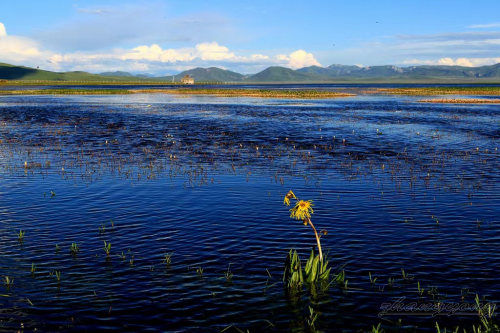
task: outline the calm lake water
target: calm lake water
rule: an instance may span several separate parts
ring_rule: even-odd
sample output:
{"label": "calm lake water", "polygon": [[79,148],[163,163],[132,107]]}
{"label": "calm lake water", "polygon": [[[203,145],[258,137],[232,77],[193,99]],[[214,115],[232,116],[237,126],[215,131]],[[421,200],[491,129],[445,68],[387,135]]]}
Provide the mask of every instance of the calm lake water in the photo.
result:
{"label": "calm lake water", "polygon": [[[500,299],[498,280],[500,225],[500,106],[419,104],[416,97],[373,95],[324,100],[298,100],[147,94],[140,95],[78,96],[0,96],[0,279],[15,279],[11,288],[0,283],[0,332],[82,332],[106,330],[120,332],[219,332],[232,325],[224,332],[308,332],[309,306],[321,313],[314,326],[322,332],[367,331],[380,323],[385,331],[435,331],[435,326],[469,328],[480,323],[476,311],[449,316],[395,311],[379,317],[382,304],[399,301],[439,304],[474,303],[475,296],[494,302]],[[333,270],[345,270],[348,290],[334,283],[326,290],[313,291],[304,286],[299,296],[292,299],[284,293],[282,280],[284,261],[289,249],[296,248],[304,262],[316,240],[311,229],[289,218],[289,208],[283,205],[283,196],[292,189],[299,198],[314,201],[313,223],[329,233],[322,237],[322,247],[328,249]],[[104,241],[112,244],[110,258],[105,257]],[[81,248],[75,257],[69,251],[73,242]],[[172,253],[170,268],[164,263],[165,253]],[[20,229],[26,232],[21,245],[16,234]],[[223,277],[228,268],[233,274],[232,282]],[[426,291],[419,298],[417,283]],[[403,280],[401,268],[411,277]],[[376,282],[370,284],[369,271]]]}

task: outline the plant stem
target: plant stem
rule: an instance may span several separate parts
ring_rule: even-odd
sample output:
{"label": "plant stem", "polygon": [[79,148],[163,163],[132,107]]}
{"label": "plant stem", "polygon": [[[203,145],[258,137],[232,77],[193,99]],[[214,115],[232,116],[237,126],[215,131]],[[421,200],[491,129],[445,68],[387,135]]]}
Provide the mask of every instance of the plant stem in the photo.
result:
{"label": "plant stem", "polygon": [[318,249],[319,251],[319,255],[320,261],[321,263],[323,262],[322,247],[321,249],[320,239],[316,230],[310,218],[307,218],[308,222],[311,226],[312,227],[316,237]]}

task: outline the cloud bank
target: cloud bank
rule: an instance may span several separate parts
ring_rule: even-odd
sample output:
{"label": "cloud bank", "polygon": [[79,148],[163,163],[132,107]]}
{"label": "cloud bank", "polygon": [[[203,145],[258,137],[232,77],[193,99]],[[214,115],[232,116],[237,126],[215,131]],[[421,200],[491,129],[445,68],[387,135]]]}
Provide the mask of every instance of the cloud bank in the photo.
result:
{"label": "cloud bank", "polygon": [[31,66],[39,66],[44,69],[56,71],[82,70],[94,72],[121,70],[136,72],[153,72],[161,75],[167,72],[179,71],[202,66],[236,67],[241,69],[260,70],[270,66],[284,66],[292,68],[299,68],[314,65],[320,66],[314,55],[303,50],[299,50],[286,54],[275,55],[255,54],[240,54],[214,41],[198,43],[193,47],[169,48],[162,48],[159,44],[141,45],[129,49],[123,48],[117,48],[104,52],[57,52],[41,47],[40,43],[28,38],[8,35],[4,25],[0,22],[0,61]]}

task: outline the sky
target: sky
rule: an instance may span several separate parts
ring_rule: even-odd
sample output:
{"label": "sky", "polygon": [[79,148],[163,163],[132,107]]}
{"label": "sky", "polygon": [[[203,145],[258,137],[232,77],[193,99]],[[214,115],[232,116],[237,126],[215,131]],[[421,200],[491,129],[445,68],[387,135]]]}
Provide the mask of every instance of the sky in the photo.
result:
{"label": "sky", "polygon": [[296,69],[313,65],[326,67],[333,64],[366,66],[385,65],[409,66],[418,65],[444,65],[479,66],[500,63],[500,2],[496,0],[467,1],[463,0],[261,0],[118,0],[15,0],[0,3],[0,62],[55,71],[85,71],[96,73],[121,70],[133,73],[172,74],[196,67],[218,67],[246,74],[256,73],[270,66],[281,66]]}

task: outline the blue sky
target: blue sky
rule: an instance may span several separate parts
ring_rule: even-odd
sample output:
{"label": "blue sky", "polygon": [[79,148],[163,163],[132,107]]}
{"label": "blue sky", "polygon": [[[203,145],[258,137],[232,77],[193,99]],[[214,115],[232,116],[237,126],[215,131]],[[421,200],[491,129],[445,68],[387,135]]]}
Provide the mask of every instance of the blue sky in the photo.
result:
{"label": "blue sky", "polygon": [[389,64],[404,66],[423,64],[478,66],[500,62],[500,2],[491,0],[473,1],[427,0],[351,0],[347,1],[261,0],[203,0],[116,1],[112,0],[19,0],[2,2],[0,9],[0,61],[60,71],[81,70],[96,72],[111,70],[122,70],[138,73],[170,74],[191,68],[216,66],[244,73],[255,73],[269,66],[281,66],[297,68],[313,65],[325,66],[339,64],[367,66]]}

